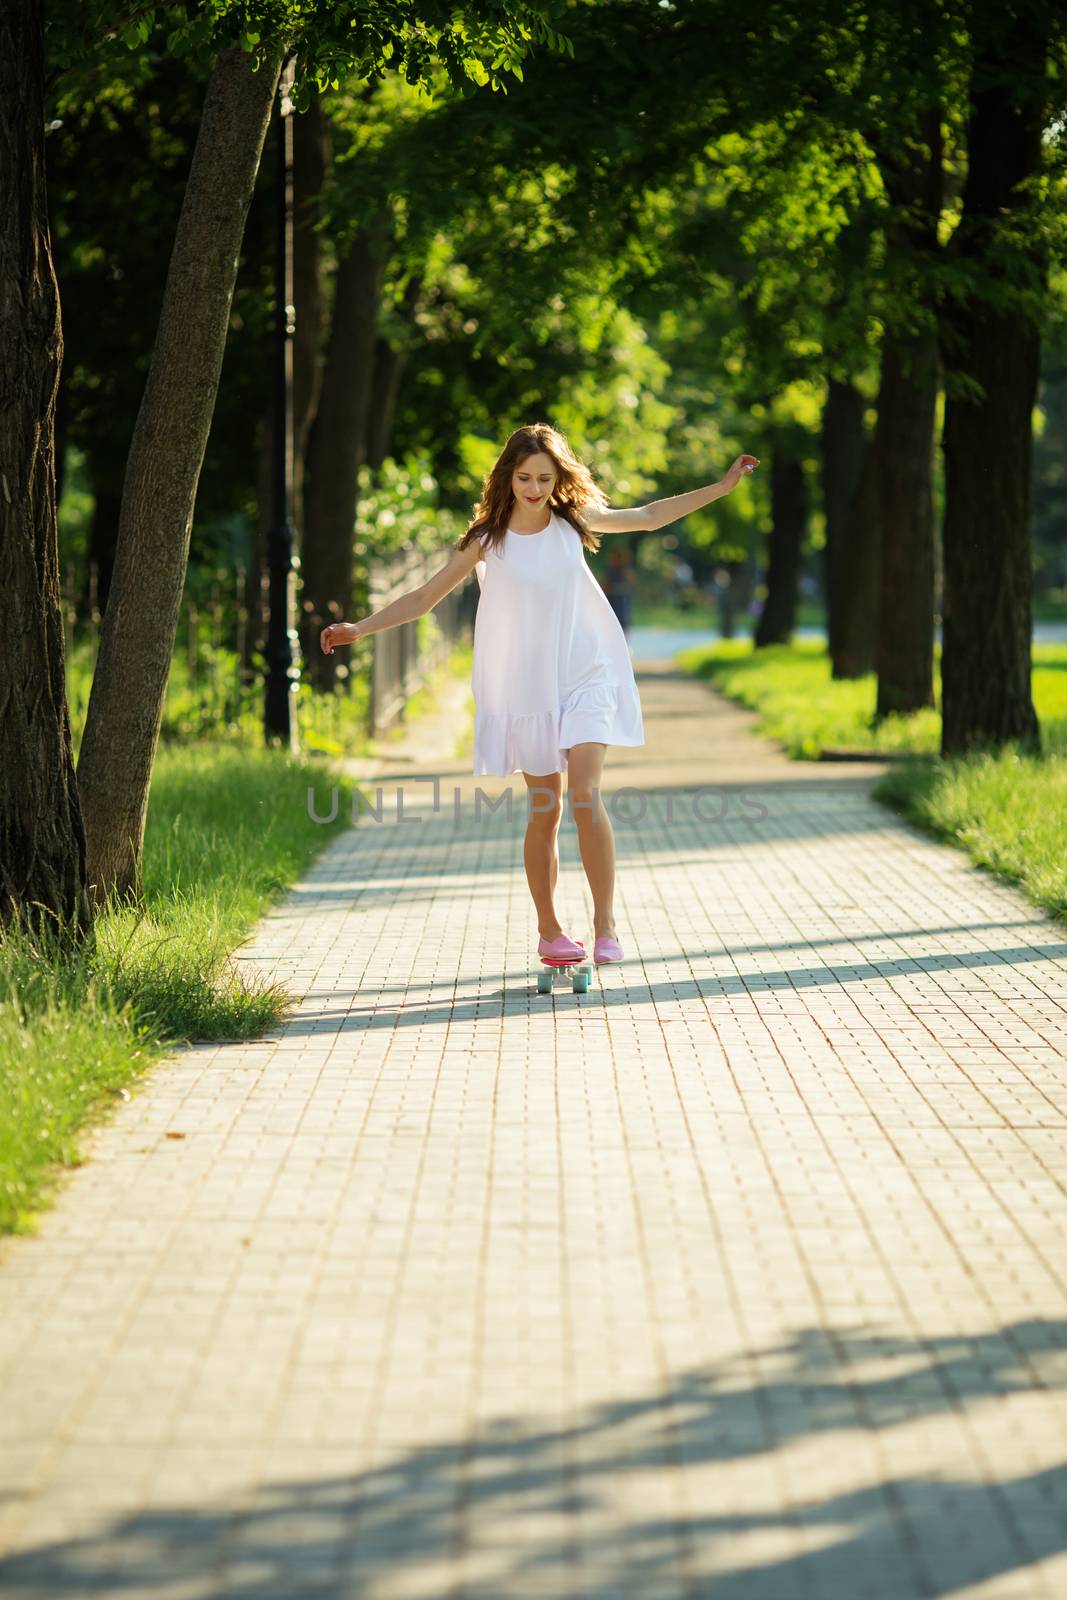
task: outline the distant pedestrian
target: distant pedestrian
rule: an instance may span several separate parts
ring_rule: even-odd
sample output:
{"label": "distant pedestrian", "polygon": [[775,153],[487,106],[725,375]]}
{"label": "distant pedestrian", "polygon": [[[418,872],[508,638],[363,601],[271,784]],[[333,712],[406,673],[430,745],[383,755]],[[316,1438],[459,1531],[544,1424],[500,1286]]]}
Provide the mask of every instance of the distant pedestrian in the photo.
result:
{"label": "distant pedestrian", "polygon": [[694,575],[692,567],[684,558],[680,558],[674,563],[673,578],[678,604],[681,609],[686,610],[691,609],[695,603],[694,586]]}
{"label": "distant pedestrian", "polygon": [[632,624],[632,604],[635,581],[634,566],[628,549],[623,545],[614,545],[609,554],[607,568],[601,584],[623,631],[626,635]]}
{"label": "distant pedestrian", "polygon": [[715,569],[713,577],[713,599],[719,610],[719,630],[722,639],[733,639],[735,630],[735,613],[733,573],[725,566],[720,566]]}

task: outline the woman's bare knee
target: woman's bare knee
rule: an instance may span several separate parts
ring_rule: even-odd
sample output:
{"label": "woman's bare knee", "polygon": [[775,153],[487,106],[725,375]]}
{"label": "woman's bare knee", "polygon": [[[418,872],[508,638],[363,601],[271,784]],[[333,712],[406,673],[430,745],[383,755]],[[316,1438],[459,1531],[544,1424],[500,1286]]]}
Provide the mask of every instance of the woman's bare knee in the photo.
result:
{"label": "woman's bare knee", "polygon": [[563,802],[556,800],[548,810],[536,810],[531,806],[530,813],[526,819],[526,829],[543,834],[555,834],[563,816]]}
{"label": "woman's bare knee", "polygon": [[568,802],[571,815],[579,828],[607,815],[601,800],[599,788],[584,789],[572,787],[568,791]]}
{"label": "woman's bare knee", "polygon": [[562,816],[561,774],[538,776],[524,772],[523,776],[528,788],[528,826],[549,831],[558,827]]}

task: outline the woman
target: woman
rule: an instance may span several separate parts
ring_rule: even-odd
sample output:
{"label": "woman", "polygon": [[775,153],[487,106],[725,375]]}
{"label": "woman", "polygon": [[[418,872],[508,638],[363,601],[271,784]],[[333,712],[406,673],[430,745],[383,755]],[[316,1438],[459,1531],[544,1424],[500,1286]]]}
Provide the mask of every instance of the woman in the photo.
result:
{"label": "woman", "polygon": [[481,593],[475,623],[472,686],[476,706],[473,773],[504,776],[521,769],[528,789],[540,797],[531,805],[524,846],[524,864],[538,919],[540,957],[584,957],[585,945],[565,935],[554,910],[563,771],[578,830],[580,854],[594,903],[594,959],[598,964],[622,960],[613,911],[615,860],[613,828],[599,796],[606,746],[644,744],[641,708],[628,645],[617,617],[585,559],[585,550],[599,550],[598,533],[656,530],[732,491],[759,463],[753,455],[740,455],[719,482],[632,509],[610,509],[590,473],[557,430],[540,422],[514,431],[485,481],[479,506],[446,565],[422,585],[361,621],[332,623],[321,630],[323,652],[428,613],[476,569]]}

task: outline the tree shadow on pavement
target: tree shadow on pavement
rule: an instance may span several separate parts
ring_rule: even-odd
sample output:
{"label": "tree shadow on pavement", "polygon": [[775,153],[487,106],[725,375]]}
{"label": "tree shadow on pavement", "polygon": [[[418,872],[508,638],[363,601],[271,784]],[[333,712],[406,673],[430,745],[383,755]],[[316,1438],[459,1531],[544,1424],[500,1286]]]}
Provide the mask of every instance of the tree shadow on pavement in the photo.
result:
{"label": "tree shadow on pavement", "polygon": [[[786,1344],[737,1356],[736,1361],[669,1374],[663,1391],[588,1407],[562,1426],[519,1415],[490,1418],[477,1437],[398,1450],[376,1470],[261,1483],[251,1504],[160,1507],[100,1524],[97,1532],[41,1546],[0,1562],[0,1592],[25,1599],[98,1596],[245,1596],[263,1600],[361,1600],[451,1593],[439,1577],[460,1540],[473,1557],[460,1592],[474,1600],[536,1595],[586,1597],[693,1595],[716,1600],[859,1600],[944,1600],[975,1584],[1016,1576],[1015,1594],[1045,1594],[1033,1566],[1067,1551],[1067,1475],[1062,1458],[1062,1392],[1067,1383],[1067,1322],[1032,1318],[981,1335],[913,1340],[866,1329],[799,1328]],[[1014,1398],[1042,1394],[1048,1425],[1041,1437],[999,1426],[1009,1459],[983,1460],[971,1430],[975,1413],[1009,1412]],[[656,1491],[684,1466],[688,1474],[684,1500]],[[804,1448],[803,1481],[783,1468]],[[886,1467],[891,1456],[908,1459],[908,1471]]]}

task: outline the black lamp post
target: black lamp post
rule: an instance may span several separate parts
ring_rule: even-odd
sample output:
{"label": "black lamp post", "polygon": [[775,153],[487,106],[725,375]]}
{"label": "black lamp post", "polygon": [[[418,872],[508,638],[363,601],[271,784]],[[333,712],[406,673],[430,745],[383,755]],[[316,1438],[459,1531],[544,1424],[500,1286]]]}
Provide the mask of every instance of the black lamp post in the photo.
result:
{"label": "black lamp post", "polygon": [[290,57],[282,70],[276,106],[277,158],[276,193],[276,297],[274,399],[274,458],[272,515],[267,554],[269,586],[264,725],[266,742],[283,744],[294,751],[298,748],[296,694],[300,671],[298,637],[294,624],[295,606],[294,583],[299,561],[294,552],[293,491],[294,455],[293,394],[293,344],[296,312],[293,302],[293,222],[294,186],[292,105],[290,95],[294,79],[295,61]]}

